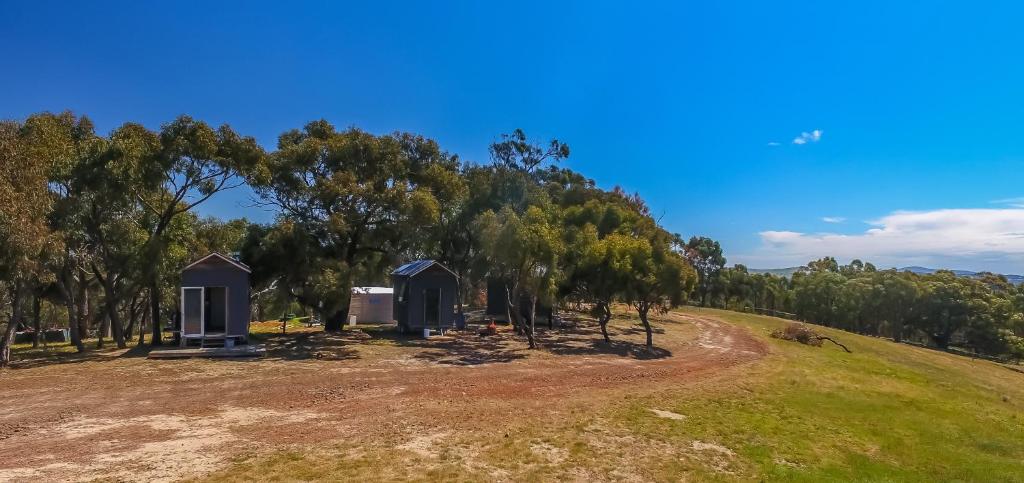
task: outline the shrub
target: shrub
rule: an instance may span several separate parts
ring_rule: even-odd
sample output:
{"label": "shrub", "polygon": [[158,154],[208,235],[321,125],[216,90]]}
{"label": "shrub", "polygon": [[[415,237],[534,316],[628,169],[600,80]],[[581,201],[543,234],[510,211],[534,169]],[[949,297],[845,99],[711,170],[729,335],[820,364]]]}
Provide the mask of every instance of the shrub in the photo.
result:
{"label": "shrub", "polygon": [[771,333],[772,337],[785,340],[795,341],[805,345],[818,346],[822,346],[822,340],[819,335],[809,327],[803,324],[797,323],[791,323],[781,330],[776,330]]}

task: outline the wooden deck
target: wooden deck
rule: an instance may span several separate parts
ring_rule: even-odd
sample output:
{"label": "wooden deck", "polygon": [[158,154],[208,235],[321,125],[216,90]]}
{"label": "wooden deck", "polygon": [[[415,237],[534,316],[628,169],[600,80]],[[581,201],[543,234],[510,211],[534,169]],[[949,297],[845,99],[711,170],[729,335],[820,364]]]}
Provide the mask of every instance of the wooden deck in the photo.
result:
{"label": "wooden deck", "polygon": [[184,348],[162,349],[154,350],[149,353],[147,358],[152,359],[173,359],[196,358],[238,358],[261,357],[265,356],[266,350],[264,345],[243,345],[230,348],[219,347],[209,348]]}

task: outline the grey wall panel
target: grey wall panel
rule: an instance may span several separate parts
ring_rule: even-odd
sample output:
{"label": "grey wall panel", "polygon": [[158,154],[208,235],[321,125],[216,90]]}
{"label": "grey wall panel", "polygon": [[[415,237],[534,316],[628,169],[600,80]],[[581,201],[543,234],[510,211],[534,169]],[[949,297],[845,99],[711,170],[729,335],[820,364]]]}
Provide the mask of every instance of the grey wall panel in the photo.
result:
{"label": "grey wall panel", "polygon": [[211,258],[205,262],[183,271],[181,275],[183,287],[228,287],[228,313],[227,334],[231,335],[248,336],[250,316],[250,297],[249,274],[233,265],[217,258]]}

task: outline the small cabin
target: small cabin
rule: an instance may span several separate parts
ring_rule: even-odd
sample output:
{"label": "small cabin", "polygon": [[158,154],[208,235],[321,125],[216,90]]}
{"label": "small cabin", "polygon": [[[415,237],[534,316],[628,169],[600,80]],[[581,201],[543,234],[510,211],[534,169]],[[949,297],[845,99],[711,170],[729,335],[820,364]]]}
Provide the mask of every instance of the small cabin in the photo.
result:
{"label": "small cabin", "polygon": [[198,342],[201,346],[213,342],[222,342],[226,345],[236,342],[247,342],[249,334],[250,312],[250,268],[236,259],[217,253],[212,253],[187,266],[181,271],[180,314],[181,345],[186,346],[191,342]]}
{"label": "small cabin", "polygon": [[392,273],[393,289],[393,314],[400,331],[417,330],[427,328],[444,330],[453,327],[456,319],[458,283],[456,274],[436,261],[430,260],[417,260],[401,266]]}
{"label": "small cabin", "polygon": [[393,321],[393,287],[353,287],[349,311],[350,321],[353,317],[356,323],[389,323]]}

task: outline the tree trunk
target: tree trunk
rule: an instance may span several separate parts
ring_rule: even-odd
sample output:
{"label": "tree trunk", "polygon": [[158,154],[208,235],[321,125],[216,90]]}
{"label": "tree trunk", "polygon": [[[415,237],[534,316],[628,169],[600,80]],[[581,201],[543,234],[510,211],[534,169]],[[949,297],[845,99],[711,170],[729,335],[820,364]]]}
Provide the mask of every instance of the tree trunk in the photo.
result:
{"label": "tree trunk", "polygon": [[[151,345],[155,347],[162,345],[162,333],[160,320],[161,316],[160,311],[160,305],[161,291],[159,285],[158,275],[154,273],[150,281],[150,317],[152,328],[152,334]],[[143,338],[140,335],[140,340]]]}
{"label": "tree trunk", "polygon": [[646,334],[646,345],[648,349],[653,348],[653,335],[652,328],[649,322],[648,318],[648,314],[650,307],[644,306],[642,309],[638,307],[638,314],[644,327]]}
{"label": "tree trunk", "polygon": [[126,340],[130,338],[134,330],[135,325],[138,320],[138,308],[137,304],[138,300],[138,294],[136,293],[129,301],[127,308],[128,323],[123,332]]}
{"label": "tree trunk", "polygon": [[349,304],[346,305],[328,317],[324,323],[324,330],[328,332],[337,332],[342,330],[349,313]]}
{"label": "tree trunk", "polygon": [[77,321],[79,334],[82,339],[88,338],[89,332],[89,320],[90,316],[89,307],[89,300],[88,281],[87,276],[84,270],[78,269],[78,294],[75,301],[78,307],[76,312],[78,317]]}
{"label": "tree trunk", "polygon": [[603,302],[598,302],[599,319],[599,323],[602,335],[606,343],[611,343],[610,338],[607,331],[607,325],[610,320],[611,316],[610,308],[607,303]]}
{"label": "tree trunk", "polygon": [[108,315],[104,314],[99,325],[97,327],[97,340],[96,349],[103,349],[104,340],[109,330],[110,319]]}
{"label": "tree trunk", "polygon": [[0,368],[5,367],[10,363],[11,358],[10,350],[14,340],[15,332],[23,315],[22,299],[24,295],[23,283],[15,281],[12,290],[12,314],[7,327],[0,342]]}
{"label": "tree trunk", "polygon": [[[522,318],[522,314],[518,303],[521,298],[520,287],[519,283],[515,283],[510,290],[506,285],[507,303],[507,309],[509,313],[510,322],[512,323],[516,330],[517,334],[524,335],[526,331],[525,324]],[[514,305],[513,301],[517,302]]]}
{"label": "tree trunk", "polygon": [[537,299],[536,295],[531,295],[531,301],[530,322],[527,334],[530,349],[536,349],[535,332],[535,322]]}
{"label": "tree trunk", "polygon": [[37,348],[39,346],[41,334],[41,298],[37,293],[33,297],[33,304],[32,308],[33,312],[32,316],[33,320],[33,348]]}
{"label": "tree trunk", "polygon": [[138,346],[144,345],[145,341],[145,331],[146,323],[150,317],[150,311],[145,309],[146,301],[144,301],[141,319],[139,322],[139,331]]}
{"label": "tree trunk", "polygon": [[62,294],[68,314],[68,325],[71,342],[76,348],[77,352],[82,352],[85,350],[78,322],[77,305],[74,295],[75,291],[73,282],[74,278],[69,270],[66,266],[62,271],[60,280],[58,286]]}
{"label": "tree trunk", "polygon": [[[117,309],[118,303],[114,277],[108,274],[108,276],[99,280],[103,286],[105,297],[105,302],[107,315],[105,324],[111,329],[113,339],[119,349],[126,348],[124,329],[119,313]],[[101,328],[101,337],[106,334],[106,328]]]}
{"label": "tree trunk", "polygon": [[108,303],[109,318],[109,322],[111,326],[112,336],[118,348],[122,349],[127,347],[125,337],[124,327],[119,313],[116,307],[116,303]]}
{"label": "tree trunk", "polygon": [[342,330],[349,313],[349,307],[345,306],[326,317],[324,324],[324,330],[327,332],[337,332]]}
{"label": "tree trunk", "polygon": [[464,321],[464,308],[463,301],[464,297],[463,290],[463,279],[460,274],[457,278],[457,287],[456,294],[457,312],[458,316]]}
{"label": "tree trunk", "polygon": [[511,293],[507,285],[505,286],[506,294],[506,305],[507,319],[509,323],[513,325],[514,328],[517,328],[518,326],[513,318],[513,309],[510,301],[511,299]]}

